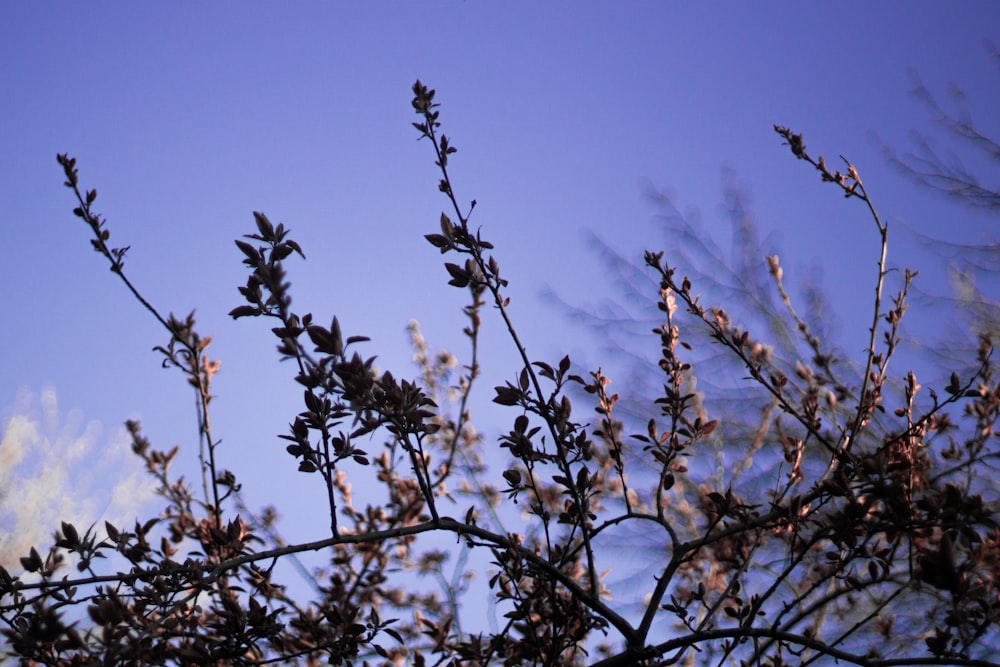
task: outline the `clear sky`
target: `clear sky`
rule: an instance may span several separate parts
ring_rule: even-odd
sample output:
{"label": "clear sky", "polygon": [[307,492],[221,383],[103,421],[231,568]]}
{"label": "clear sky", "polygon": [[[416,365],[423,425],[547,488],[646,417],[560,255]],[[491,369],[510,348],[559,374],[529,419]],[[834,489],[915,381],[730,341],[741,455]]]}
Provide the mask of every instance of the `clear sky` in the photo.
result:
{"label": "clear sky", "polygon": [[[65,151],[78,158],[82,183],[99,191],[97,208],[109,221],[112,245],[131,245],[125,269],[147,297],[165,311],[196,312],[221,364],[213,420],[225,465],[237,472],[255,506],[280,498],[291,506],[321,502],[275,439],[301,407],[291,368],[277,363],[268,323],[226,318],[246,277],[232,239],[251,231],[253,209],[291,227],[309,261],[291,265],[297,307],[325,321],[336,312],[347,333],[371,336],[367,349],[398,376],[410,374],[405,323],[418,318],[431,345],[448,347],[465,360],[460,331],[464,294],[447,286],[440,255],[424,241],[443,207],[429,145],[415,141],[409,88],[417,77],[438,90],[445,130],[459,148],[451,167],[459,198],[479,201],[475,215],[511,283],[512,309],[532,356],[555,360],[567,350],[593,356],[586,336],[540,295],[546,288],[581,306],[616,293],[585,239],[595,233],[638,261],[644,248],[671,250],[658,231],[648,189],[667,188],[682,208],[698,207],[708,233],[727,234],[721,207],[724,167],[752,192],[755,215],[782,254],[787,281],[796,269],[821,266],[850,351],[861,351],[869,306],[853,310],[850,302],[869,296],[878,244],[874,227],[857,202],[847,202],[784,149],[770,127],[777,122],[804,133],[810,152],[851,158],[892,230],[890,262],[925,269],[927,292],[947,292],[944,276],[902,227],[973,243],[997,238],[995,220],[965,212],[910,184],[887,165],[875,137],[904,149],[911,129],[930,130],[929,114],[909,94],[916,76],[944,98],[951,81],[965,88],[974,119],[999,136],[1000,75],[983,42],[1000,42],[1000,3],[850,2],[827,3],[521,2],[337,2],[3,3],[0,7],[0,220],[6,249],[0,271],[6,290],[0,397],[5,423],[19,413],[46,421],[51,442],[108,444],[125,418],[140,418],[156,447],[180,444],[194,457],[193,401],[180,375],[161,370],[152,348],[167,338],[89,248],[88,230],[77,220],[54,155]],[[489,388],[510,376],[511,349],[488,320],[478,422],[492,443],[502,422],[490,419]],[[288,526],[295,536],[314,537],[323,528],[303,522]],[[128,467],[86,472],[126,480]]]}

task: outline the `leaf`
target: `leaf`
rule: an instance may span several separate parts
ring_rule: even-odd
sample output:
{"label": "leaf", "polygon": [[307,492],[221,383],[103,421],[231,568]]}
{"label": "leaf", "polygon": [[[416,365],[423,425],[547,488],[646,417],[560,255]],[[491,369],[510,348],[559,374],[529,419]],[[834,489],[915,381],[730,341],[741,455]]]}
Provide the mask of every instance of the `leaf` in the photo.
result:
{"label": "leaf", "polygon": [[450,241],[452,240],[455,228],[455,226],[447,215],[442,211],[440,218],[440,227],[443,235]]}
{"label": "leaf", "polygon": [[518,416],[515,420],[514,427],[514,431],[519,434],[525,433],[529,424],[529,420],[527,415],[522,414]]}
{"label": "leaf", "polygon": [[[318,351],[325,352],[332,342],[330,332],[324,328],[318,325],[312,325],[307,328],[307,333],[310,339],[316,346]],[[272,330],[276,336],[283,337],[287,337],[287,329],[279,328]]]}
{"label": "leaf", "polygon": [[466,287],[470,281],[470,275],[464,268],[452,263],[446,263],[445,267],[452,277],[448,284],[458,287]]}
{"label": "leaf", "polygon": [[281,244],[274,248],[271,254],[271,260],[277,262],[285,259],[292,254],[293,250],[291,247],[286,244]]}
{"label": "leaf", "polygon": [[449,247],[450,243],[448,239],[444,236],[439,234],[427,234],[423,237],[434,246],[438,248],[445,249]]}
{"label": "leaf", "polygon": [[251,266],[257,266],[260,260],[260,254],[254,246],[246,242],[236,239],[235,243],[240,250],[248,258],[243,262]]}
{"label": "leaf", "polygon": [[32,546],[29,556],[20,558],[20,562],[23,568],[28,572],[33,572],[41,569],[43,563],[41,558],[36,549]]}
{"label": "leaf", "polygon": [[119,538],[120,533],[116,527],[108,521],[105,521],[105,527],[106,531],[110,539],[117,542]]}
{"label": "leaf", "polygon": [[274,228],[272,224],[268,219],[266,215],[260,212],[254,211],[253,213],[258,230],[265,241],[269,241],[274,238]]}
{"label": "leaf", "polygon": [[338,318],[334,316],[331,323],[330,333],[332,337],[332,354],[339,357],[343,355],[344,349],[344,345],[342,333]]}
{"label": "leaf", "polygon": [[537,361],[531,363],[535,366],[539,368],[539,375],[548,379],[554,380],[554,371],[552,367],[548,364],[544,362]]}
{"label": "leaf", "polygon": [[235,308],[228,313],[234,320],[242,317],[257,316],[262,313],[261,309],[255,306],[244,305]]}
{"label": "leaf", "polygon": [[514,388],[509,386],[505,387],[497,386],[495,390],[497,394],[492,401],[501,405],[510,406],[514,406],[518,404],[522,396],[521,392]]}
{"label": "leaf", "polygon": [[954,395],[959,393],[961,391],[960,382],[960,378],[956,372],[952,372],[950,376],[950,382],[946,387],[946,391],[950,394]]}

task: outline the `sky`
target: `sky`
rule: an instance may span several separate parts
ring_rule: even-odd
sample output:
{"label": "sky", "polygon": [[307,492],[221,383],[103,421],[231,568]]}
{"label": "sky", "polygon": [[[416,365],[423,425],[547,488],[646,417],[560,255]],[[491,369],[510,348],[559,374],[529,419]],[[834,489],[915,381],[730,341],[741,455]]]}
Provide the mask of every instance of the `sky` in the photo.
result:
{"label": "sky", "polygon": [[[2,327],[0,479],[41,480],[39,470],[65,470],[18,492],[37,512],[39,530],[70,497],[83,514],[122,513],[121,492],[143,497],[120,428],[125,419],[140,419],[156,448],[180,445],[193,462],[197,447],[193,399],[180,375],[162,369],[152,347],[167,343],[164,330],[130,297],[91,246],[54,156],[65,151],[78,159],[81,184],[99,191],[96,209],[108,219],[112,245],[129,245],[125,270],[149,301],[165,312],[197,311],[200,332],[213,337],[210,356],[221,360],[212,419],[224,464],[242,480],[252,507],[276,501],[292,538],[313,539],[323,530],[295,507],[323,506],[321,488],[304,482],[277,437],[302,407],[291,367],[278,363],[268,322],[228,319],[246,275],[232,240],[252,231],[254,209],[291,228],[308,260],[289,264],[296,308],[326,322],[336,313],[346,334],[371,337],[364,350],[397,376],[413,376],[405,325],[416,318],[431,347],[446,347],[465,361],[461,313],[466,295],[449,287],[440,254],[424,240],[445,208],[429,144],[416,141],[409,89],[417,78],[438,91],[444,131],[458,148],[450,169],[460,201],[478,200],[472,224],[480,225],[510,283],[511,311],[531,356],[555,361],[568,351],[597,365],[599,345],[545,294],[584,306],[615,298],[619,288],[588,240],[598,236],[638,263],[645,248],[672,252],[648,193],[667,191],[682,211],[700,211],[705,233],[724,240],[729,232],[721,206],[727,178],[751,194],[754,215],[789,276],[820,268],[846,350],[863,350],[871,286],[878,249],[875,228],[859,203],[846,201],[789,153],[771,129],[776,122],[803,133],[810,153],[849,157],[891,229],[890,264],[921,269],[927,293],[947,293],[946,271],[911,232],[972,243],[996,240],[995,220],[956,207],[909,182],[886,163],[880,141],[905,151],[911,130],[934,132],[930,116],[909,94],[918,79],[944,99],[952,81],[966,90],[969,114],[997,137],[1000,75],[984,41],[1000,42],[1000,4],[909,2],[872,3],[475,2],[5,3],[0,7],[0,214],[5,241],[6,326]],[[508,423],[491,415],[491,387],[513,376],[514,350],[487,314],[477,423],[490,443]],[[80,444],[118,458],[102,466],[78,465]],[[9,493],[0,505],[0,525],[6,530],[19,515]]]}

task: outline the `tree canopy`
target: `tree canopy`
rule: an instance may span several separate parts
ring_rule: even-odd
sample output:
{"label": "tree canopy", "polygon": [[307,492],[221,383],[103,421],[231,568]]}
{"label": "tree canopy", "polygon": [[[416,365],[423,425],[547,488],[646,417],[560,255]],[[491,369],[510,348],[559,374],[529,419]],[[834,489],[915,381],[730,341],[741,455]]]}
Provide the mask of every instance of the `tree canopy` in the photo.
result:
{"label": "tree canopy", "polygon": [[[474,222],[475,200],[462,199],[449,177],[456,145],[443,131],[435,91],[418,81],[413,86],[414,129],[433,154],[445,207],[427,241],[445,257],[443,278],[465,294],[465,355],[431,354],[416,325],[411,329],[418,374],[378,370],[365,336],[343,331],[337,316],[296,312],[289,263],[306,255],[287,227],[255,211],[253,232],[235,242],[248,275],[231,317],[266,321],[302,395],[301,408],[278,439],[301,474],[325,489],[326,507],[316,514],[314,541],[286,544],[269,513],[248,509],[212,428],[212,381],[220,366],[192,316],[163,315],[128,278],[127,247],[113,245],[107,222],[96,209],[97,192],[82,185],[75,158],[59,155],[66,185],[77,199],[74,213],[92,232],[91,246],[169,336],[156,352],[189,383],[197,399],[201,489],[174,475],[170,464],[189,450],[160,450],[130,421],[131,446],[157,484],[163,511],[132,526],[61,524],[53,547],[25,553],[19,573],[0,568],[0,621],[8,655],[26,664],[304,664],[605,665],[729,664],[992,665],[1000,645],[1000,526],[997,522],[997,486],[988,478],[996,457],[1000,389],[989,336],[980,337],[969,372],[954,372],[945,386],[923,388],[913,373],[889,365],[896,358],[914,272],[891,274],[886,264],[890,232],[874,204],[876,189],[847,158],[828,159],[807,149],[803,135],[779,125],[773,128],[790,153],[874,227],[874,258],[867,351],[853,364],[841,361],[796,310],[778,256],[767,257],[767,280],[784,309],[785,350],[734,316],[747,303],[705,303],[696,280],[679,272],[666,251],[646,251],[645,268],[653,277],[660,321],[636,346],[655,346],[658,382],[626,422],[615,412],[619,398],[601,367],[580,369],[567,357],[530,358],[509,301],[501,253]],[[753,405],[740,424],[722,416],[694,353],[712,348],[740,372]],[[478,340],[485,319],[503,327],[519,361],[499,387],[481,388]],[[309,591],[303,596],[279,577],[277,564],[309,552],[322,553],[324,567],[303,572]],[[473,398],[484,392],[509,426],[489,441],[474,428]],[[485,614],[470,595],[477,576],[493,602]]]}

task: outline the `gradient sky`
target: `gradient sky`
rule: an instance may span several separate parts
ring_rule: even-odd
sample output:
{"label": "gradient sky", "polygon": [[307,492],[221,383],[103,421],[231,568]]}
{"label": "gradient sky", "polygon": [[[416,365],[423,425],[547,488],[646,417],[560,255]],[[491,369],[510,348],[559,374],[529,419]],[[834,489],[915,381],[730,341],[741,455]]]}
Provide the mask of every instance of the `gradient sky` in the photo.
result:
{"label": "gradient sky", "polygon": [[[644,248],[671,250],[645,192],[665,187],[682,207],[700,208],[707,231],[726,237],[721,207],[724,167],[752,192],[756,218],[782,255],[787,281],[796,269],[821,266],[848,350],[863,350],[869,308],[850,305],[870,294],[878,235],[858,202],[847,202],[784,148],[770,127],[777,122],[804,133],[810,153],[850,157],[891,229],[890,262],[922,269],[927,292],[946,293],[945,273],[902,227],[971,243],[997,239],[995,220],[960,209],[912,185],[887,165],[876,138],[905,150],[910,130],[932,131],[929,115],[909,94],[917,76],[944,99],[951,81],[967,91],[970,112],[987,132],[999,136],[1000,75],[983,42],[1000,42],[1000,4],[995,2],[671,3],[518,2],[495,4],[472,2],[372,3],[183,2],[3,3],[0,9],[0,211],[6,251],[0,274],[7,287],[0,396],[5,419],[32,412],[24,392],[33,392],[41,416],[40,393],[51,387],[62,410],[79,409],[67,424],[97,422],[104,430],[78,427],[89,438],[109,443],[125,418],[140,418],[156,447],[180,444],[195,456],[193,401],[180,375],[162,370],[151,348],[167,338],[91,250],[54,156],[61,151],[78,157],[82,186],[99,190],[96,208],[108,219],[112,245],[131,245],[125,269],[152,303],[181,315],[196,307],[201,331],[214,337],[211,355],[222,360],[213,419],[224,463],[238,474],[256,507],[280,496],[289,516],[321,500],[319,485],[304,480],[276,437],[301,408],[292,368],[278,364],[268,322],[228,319],[245,276],[233,239],[252,231],[253,209],[289,226],[309,260],[290,264],[296,307],[326,321],[336,312],[346,332],[373,338],[365,350],[398,376],[412,375],[404,326],[417,318],[431,347],[446,346],[465,360],[460,330],[465,294],[447,286],[440,255],[424,241],[444,208],[429,144],[416,142],[409,88],[417,77],[438,91],[445,131],[459,148],[451,169],[459,199],[479,201],[475,215],[511,283],[512,310],[532,357],[556,360],[566,351],[593,353],[586,335],[540,295],[546,289],[582,306],[616,294],[586,239],[593,232],[638,261]],[[512,350],[493,320],[487,320],[477,422],[492,443],[504,421],[490,416],[491,387],[510,377]],[[291,520],[291,537],[315,538],[323,527]]]}

